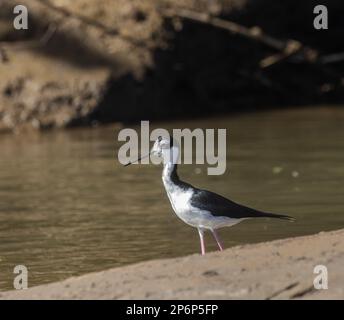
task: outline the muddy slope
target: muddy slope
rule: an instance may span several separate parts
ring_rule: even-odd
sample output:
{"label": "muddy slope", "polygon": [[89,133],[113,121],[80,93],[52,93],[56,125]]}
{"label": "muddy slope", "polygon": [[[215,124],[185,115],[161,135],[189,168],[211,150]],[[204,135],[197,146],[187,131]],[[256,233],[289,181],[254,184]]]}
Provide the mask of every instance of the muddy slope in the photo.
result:
{"label": "muddy slope", "polygon": [[183,8],[198,12],[206,13],[250,27],[259,27],[268,34],[283,42],[294,39],[314,49],[322,57],[344,51],[344,44],[340,39],[344,31],[342,20],[344,13],[344,6],[340,0],[322,1],[328,7],[330,14],[329,30],[318,31],[313,28],[313,9],[317,2],[312,0],[279,2],[271,0],[232,0],[192,1],[166,0],[157,2],[148,0],[72,0],[24,0],[20,2],[29,8],[29,31],[15,31],[12,26],[14,0],[4,0],[0,5],[0,131],[20,131],[24,128],[39,128],[66,127],[76,125],[89,125],[113,121],[122,122],[183,116],[206,115],[212,112],[227,112],[302,104],[344,103],[343,85],[344,59],[326,64],[318,63],[306,63],[297,59],[283,59],[267,68],[261,68],[260,61],[281,52],[261,43],[203,23],[166,15],[166,10],[178,11]]}

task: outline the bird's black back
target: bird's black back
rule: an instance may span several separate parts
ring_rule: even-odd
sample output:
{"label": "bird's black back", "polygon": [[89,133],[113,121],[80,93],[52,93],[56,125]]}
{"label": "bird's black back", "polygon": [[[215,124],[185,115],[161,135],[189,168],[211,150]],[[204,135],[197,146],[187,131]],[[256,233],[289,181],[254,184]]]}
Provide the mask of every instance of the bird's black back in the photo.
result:
{"label": "bird's black back", "polygon": [[222,196],[212,192],[195,188],[194,193],[191,199],[191,205],[200,209],[208,211],[214,216],[223,216],[235,219],[251,218],[266,217],[278,218],[282,219],[291,220],[292,218],[288,216],[284,215],[280,215],[262,212],[236,203]]}
{"label": "bird's black back", "polygon": [[276,218],[293,221],[295,219],[286,215],[275,214],[263,212],[238,204],[224,197],[213,192],[196,188],[190,184],[183,181],[179,178],[177,171],[177,164],[175,164],[173,169],[171,173],[171,178],[172,182],[184,190],[192,189],[193,193],[191,200],[191,205],[201,210],[209,211],[212,215],[218,217],[222,216],[231,218],[236,219],[253,218],[266,217]]}

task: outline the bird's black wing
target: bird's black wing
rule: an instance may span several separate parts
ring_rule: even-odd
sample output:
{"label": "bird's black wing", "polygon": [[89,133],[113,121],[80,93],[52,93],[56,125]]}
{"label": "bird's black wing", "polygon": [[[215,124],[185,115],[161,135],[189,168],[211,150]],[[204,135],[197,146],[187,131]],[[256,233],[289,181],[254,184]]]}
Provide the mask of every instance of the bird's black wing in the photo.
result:
{"label": "bird's black wing", "polygon": [[223,216],[235,219],[262,217],[270,217],[290,220],[291,218],[287,216],[283,215],[278,215],[269,213],[265,213],[236,203],[217,194],[206,190],[196,189],[191,199],[191,205],[200,209],[208,211],[214,216]]}

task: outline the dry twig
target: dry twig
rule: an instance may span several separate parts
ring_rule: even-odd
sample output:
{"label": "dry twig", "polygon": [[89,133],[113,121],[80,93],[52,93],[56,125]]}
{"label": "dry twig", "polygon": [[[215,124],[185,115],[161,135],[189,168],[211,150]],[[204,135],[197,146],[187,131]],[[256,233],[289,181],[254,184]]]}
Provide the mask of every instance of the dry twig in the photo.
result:
{"label": "dry twig", "polygon": [[100,30],[106,34],[113,36],[118,36],[125,40],[130,41],[133,45],[138,46],[143,46],[146,44],[143,42],[128,36],[121,34],[120,30],[106,25],[98,21],[87,16],[82,15],[68,10],[62,7],[57,6],[53,4],[47,0],[30,0],[38,3],[63,16],[66,18],[71,18],[76,19],[82,23],[86,25],[94,27]]}
{"label": "dry twig", "polygon": [[344,61],[344,52],[339,52],[341,53],[336,53],[327,55],[320,58],[320,62],[323,64],[329,64],[336,63]]}

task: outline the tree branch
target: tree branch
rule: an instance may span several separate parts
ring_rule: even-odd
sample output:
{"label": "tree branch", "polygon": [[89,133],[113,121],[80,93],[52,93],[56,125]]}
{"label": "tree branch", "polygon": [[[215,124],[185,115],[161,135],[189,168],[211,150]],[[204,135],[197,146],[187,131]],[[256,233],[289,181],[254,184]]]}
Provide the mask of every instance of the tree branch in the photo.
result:
{"label": "tree branch", "polygon": [[341,53],[336,53],[323,56],[320,58],[320,62],[323,64],[329,64],[336,63],[344,61],[344,52],[339,52]]}
{"label": "tree branch", "polygon": [[302,60],[312,63],[316,61],[319,53],[314,49],[305,46],[300,42],[292,39],[285,41],[280,40],[265,33],[258,27],[249,28],[234,22],[211,16],[209,13],[202,13],[186,9],[168,9],[164,11],[164,15],[168,17],[177,17],[188,20],[213,26],[214,27],[226,30],[234,34],[238,34],[249,39],[259,42],[275,50],[280,51],[280,53],[266,58],[261,61],[260,67],[265,68],[290,57],[296,54],[302,58]]}

